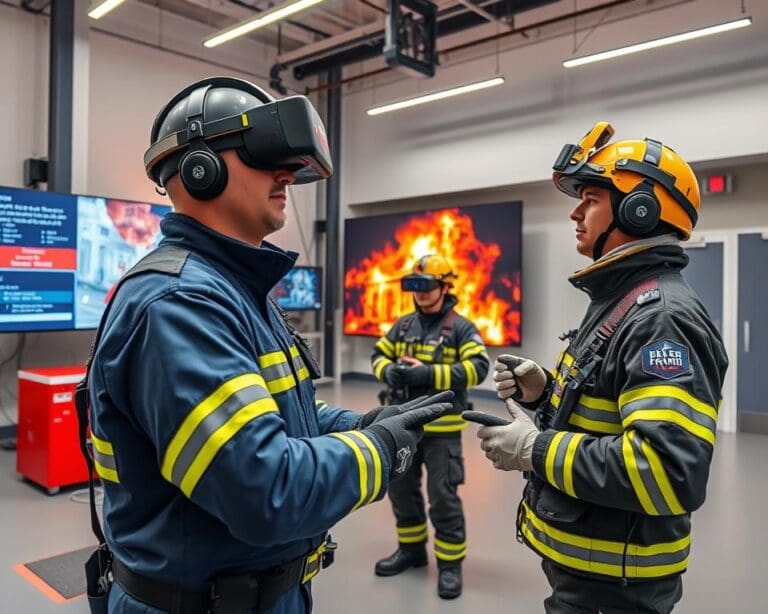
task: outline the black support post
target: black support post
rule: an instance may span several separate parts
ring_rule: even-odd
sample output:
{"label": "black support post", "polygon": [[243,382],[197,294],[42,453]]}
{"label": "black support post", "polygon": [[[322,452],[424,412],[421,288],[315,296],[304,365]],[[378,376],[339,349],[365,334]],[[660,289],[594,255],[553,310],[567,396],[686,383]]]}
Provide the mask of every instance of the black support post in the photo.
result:
{"label": "black support post", "polygon": [[[341,139],[341,86],[328,89],[327,102],[327,115],[326,120],[329,146],[334,170],[333,174],[326,182],[326,244],[325,265],[326,269],[325,282],[325,314],[323,348],[324,352],[324,367],[326,376],[333,377],[335,369],[334,360],[335,351],[334,334],[334,318],[338,303],[338,281],[340,277],[339,257],[340,191],[341,170],[340,165]],[[341,80],[342,72],[340,65],[328,70],[328,83],[335,83]]]}
{"label": "black support post", "polygon": [[74,47],[75,0],[57,0],[51,3],[50,33],[49,106],[48,160],[48,190],[67,193],[71,192],[72,176],[72,150]]}

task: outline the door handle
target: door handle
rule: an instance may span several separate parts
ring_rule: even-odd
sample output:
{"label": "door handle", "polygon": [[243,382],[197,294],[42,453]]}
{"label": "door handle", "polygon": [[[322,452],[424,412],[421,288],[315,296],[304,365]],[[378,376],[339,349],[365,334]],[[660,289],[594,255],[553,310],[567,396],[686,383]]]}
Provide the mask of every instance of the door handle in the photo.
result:
{"label": "door handle", "polygon": [[744,352],[749,354],[750,350],[750,324],[749,320],[744,320],[743,324],[744,344]]}

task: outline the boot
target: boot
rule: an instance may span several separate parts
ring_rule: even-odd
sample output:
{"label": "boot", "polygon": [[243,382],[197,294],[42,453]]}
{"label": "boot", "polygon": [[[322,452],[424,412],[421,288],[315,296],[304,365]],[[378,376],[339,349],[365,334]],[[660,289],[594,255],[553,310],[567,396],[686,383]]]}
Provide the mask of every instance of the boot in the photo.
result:
{"label": "boot", "polygon": [[439,597],[443,599],[453,599],[459,597],[462,592],[462,571],[461,566],[451,566],[449,567],[443,567],[439,569],[438,590]]}
{"label": "boot", "polygon": [[427,554],[425,548],[417,549],[407,549],[399,547],[392,555],[377,562],[375,566],[375,574],[378,576],[393,576],[401,573],[410,568],[423,567],[428,564]]}

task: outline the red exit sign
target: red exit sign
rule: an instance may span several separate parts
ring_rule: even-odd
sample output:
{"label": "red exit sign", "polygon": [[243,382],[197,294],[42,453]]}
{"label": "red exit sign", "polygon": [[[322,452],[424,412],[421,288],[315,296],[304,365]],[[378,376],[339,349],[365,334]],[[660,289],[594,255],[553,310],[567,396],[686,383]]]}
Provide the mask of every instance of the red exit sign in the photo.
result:
{"label": "red exit sign", "polygon": [[705,176],[702,183],[703,191],[704,194],[719,194],[730,193],[732,190],[732,179],[730,174],[720,174],[718,175],[711,175]]}

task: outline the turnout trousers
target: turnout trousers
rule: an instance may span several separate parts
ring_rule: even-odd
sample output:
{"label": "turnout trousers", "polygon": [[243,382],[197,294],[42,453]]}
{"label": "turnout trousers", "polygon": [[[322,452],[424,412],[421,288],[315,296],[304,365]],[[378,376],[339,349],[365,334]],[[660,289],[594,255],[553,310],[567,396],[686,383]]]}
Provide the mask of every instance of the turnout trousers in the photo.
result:
{"label": "turnout trousers", "polygon": [[434,550],[439,567],[458,566],[466,555],[465,526],[462,502],[458,494],[458,486],[464,482],[464,469],[462,452],[461,433],[442,436],[425,436],[420,443],[412,465],[406,474],[390,484],[389,495],[396,520],[399,546],[404,549],[420,549],[425,547],[428,535],[424,499],[422,491],[422,467],[426,468],[429,505],[429,517],[435,530]]}
{"label": "turnout trousers", "polygon": [[544,602],[546,614],[669,614],[682,595],[682,583],[680,574],[655,580],[628,583],[625,587],[619,580],[609,581],[594,580],[572,573],[544,558],[542,566],[553,592]]}

